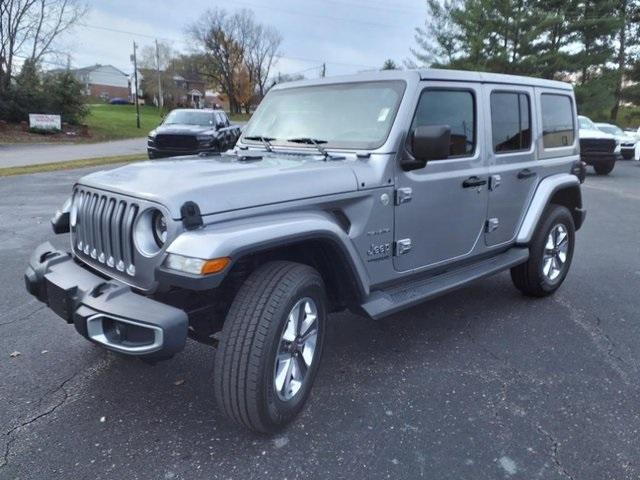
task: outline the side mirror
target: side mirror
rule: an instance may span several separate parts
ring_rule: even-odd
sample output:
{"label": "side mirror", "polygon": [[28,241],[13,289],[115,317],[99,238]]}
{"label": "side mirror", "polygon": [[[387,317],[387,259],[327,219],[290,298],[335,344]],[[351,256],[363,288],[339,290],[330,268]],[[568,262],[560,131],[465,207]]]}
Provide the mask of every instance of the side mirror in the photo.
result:
{"label": "side mirror", "polygon": [[432,160],[438,160],[447,159],[449,156],[451,141],[451,130],[449,126],[445,125],[438,125],[436,126],[422,126],[415,129],[412,138],[412,149],[414,157],[425,162]]}
{"label": "side mirror", "polygon": [[414,158],[403,162],[403,167],[408,170],[422,168],[426,165],[428,161],[448,159],[450,153],[451,137],[451,130],[449,126],[445,125],[436,125],[434,126],[422,126],[418,127],[411,133],[410,142],[412,154]]}

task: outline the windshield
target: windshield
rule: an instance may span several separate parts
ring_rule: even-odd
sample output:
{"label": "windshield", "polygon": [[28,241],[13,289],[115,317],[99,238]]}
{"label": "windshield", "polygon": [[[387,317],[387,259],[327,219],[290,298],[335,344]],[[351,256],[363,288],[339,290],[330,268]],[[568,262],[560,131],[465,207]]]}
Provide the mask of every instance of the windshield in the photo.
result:
{"label": "windshield", "polygon": [[585,129],[598,130],[598,129],[595,125],[589,118],[585,117],[579,117],[579,126],[581,129]]}
{"label": "windshield", "polygon": [[598,128],[606,133],[608,133],[617,136],[624,136],[624,132],[618,127],[611,125],[604,125],[600,124],[599,123]]}
{"label": "windshield", "polygon": [[199,111],[175,110],[168,114],[163,124],[165,125],[178,124],[206,126],[210,126],[214,125],[214,116],[211,112]]}
{"label": "windshield", "polygon": [[[268,138],[272,144],[291,145],[304,143],[312,145],[316,142],[327,148],[374,149],[383,145],[388,136],[405,89],[405,84],[402,80],[313,86],[271,91],[265,98],[244,131],[243,137],[257,137]],[[250,142],[261,143],[258,139],[253,138]]]}

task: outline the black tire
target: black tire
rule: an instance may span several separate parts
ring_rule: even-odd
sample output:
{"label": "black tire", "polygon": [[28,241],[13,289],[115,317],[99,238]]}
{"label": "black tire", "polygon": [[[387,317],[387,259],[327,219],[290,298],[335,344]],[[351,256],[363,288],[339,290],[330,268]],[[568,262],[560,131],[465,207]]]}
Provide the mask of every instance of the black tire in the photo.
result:
{"label": "black tire", "polygon": [[[218,407],[232,420],[252,430],[264,433],[275,432],[293,420],[302,409],[309,395],[321,359],[326,319],[326,298],[323,280],[316,270],[306,265],[276,260],[263,265],[250,275],[239,290],[227,315],[215,357],[214,387]],[[290,399],[282,399],[275,387],[276,356],[281,349],[281,339],[292,308],[302,300],[311,298],[317,308],[317,335],[314,353],[299,390]]]}
{"label": "black tire", "polygon": [[615,159],[604,161],[594,163],[593,167],[597,175],[607,175],[612,172],[616,164]]}
{"label": "black tire", "polygon": [[[530,244],[530,256],[528,261],[511,269],[511,275],[513,283],[523,294],[534,297],[543,297],[553,294],[561,285],[565,279],[571,265],[575,243],[575,228],[572,215],[566,207],[552,204],[546,210]],[[546,247],[551,232],[558,225],[562,225],[566,231],[568,246],[564,262],[557,277],[551,279],[544,273],[545,263],[545,253],[549,253]]]}

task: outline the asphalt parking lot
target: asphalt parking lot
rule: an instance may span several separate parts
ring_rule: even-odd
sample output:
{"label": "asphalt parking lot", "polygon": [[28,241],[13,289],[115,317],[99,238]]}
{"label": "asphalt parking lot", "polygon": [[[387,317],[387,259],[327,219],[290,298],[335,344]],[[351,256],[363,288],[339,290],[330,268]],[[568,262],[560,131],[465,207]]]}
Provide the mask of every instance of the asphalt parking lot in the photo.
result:
{"label": "asphalt parking lot", "polygon": [[88,170],[0,178],[0,371],[1,479],[212,479],[216,478],[333,479],[423,478],[432,479],[638,479],[640,470],[640,164],[620,161],[609,177],[588,176],[583,192],[589,217],[579,234],[571,273],[556,297],[540,300],[525,299],[513,287],[506,273],[376,323],[348,313],[332,316],[323,363],[310,402],[298,421],[280,435],[266,438],[243,431],[226,421],[216,409],[212,384],[213,354],[209,348],[190,341],[185,351],[172,360],[152,366],[108,353],[81,338],[75,331],[25,292],[21,276],[33,247],[50,238],[61,248],[67,239],[53,237],[47,220],[66,197],[74,180]]}

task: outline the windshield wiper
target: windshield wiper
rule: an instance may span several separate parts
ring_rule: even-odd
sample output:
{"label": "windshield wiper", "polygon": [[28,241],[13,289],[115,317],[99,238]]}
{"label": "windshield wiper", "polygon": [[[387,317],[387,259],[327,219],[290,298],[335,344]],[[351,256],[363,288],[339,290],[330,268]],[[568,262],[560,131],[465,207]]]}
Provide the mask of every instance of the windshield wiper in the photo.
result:
{"label": "windshield wiper", "polygon": [[273,148],[270,142],[274,140],[275,140],[275,138],[262,136],[245,136],[244,139],[252,141],[260,141],[268,152],[273,152]]}
{"label": "windshield wiper", "polygon": [[289,139],[286,142],[312,145],[324,156],[326,160],[331,155],[322,147],[322,143],[323,144],[329,143],[326,141],[313,138],[309,137],[302,137]]}

